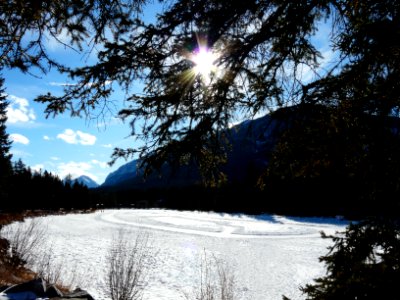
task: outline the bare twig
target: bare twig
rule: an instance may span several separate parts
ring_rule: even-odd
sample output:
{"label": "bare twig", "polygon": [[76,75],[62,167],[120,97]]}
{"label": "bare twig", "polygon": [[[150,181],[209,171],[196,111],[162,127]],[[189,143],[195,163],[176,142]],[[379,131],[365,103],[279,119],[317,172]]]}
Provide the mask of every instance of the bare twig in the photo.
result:
{"label": "bare twig", "polygon": [[212,255],[211,259],[207,257],[206,251],[204,251],[201,261],[200,270],[200,281],[198,286],[194,287],[192,294],[184,294],[187,300],[232,300],[236,299],[236,289],[235,276],[233,271],[226,263]]}

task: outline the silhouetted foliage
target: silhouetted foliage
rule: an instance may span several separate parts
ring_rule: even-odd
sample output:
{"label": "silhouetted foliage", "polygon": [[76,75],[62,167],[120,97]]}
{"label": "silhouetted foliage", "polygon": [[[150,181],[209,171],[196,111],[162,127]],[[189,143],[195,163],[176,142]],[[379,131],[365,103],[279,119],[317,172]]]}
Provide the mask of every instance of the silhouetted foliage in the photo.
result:
{"label": "silhouetted foliage", "polygon": [[[400,184],[398,173],[400,162],[400,120],[396,117],[381,116],[361,114],[352,116],[352,123],[348,122],[349,116],[343,113],[339,113],[336,109],[318,105],[305,104],[276,112],[275,119],[286,120],[287,124],[281,138],[276,146],[261,183],[264,189],[277,198],[295,201],[301,199],[301,204],[305,207],[313,209],[316,214],[333,212],[350,217],[363,217],[371,215],[385,215],[398,216],[400,204]],[[375,205],[378,198],[380,205]]]}
{"label": "silhouetted foliage", "polygon": [[[86,35],[93,37],[92,45],[100,44],[102,50],[98,52],[98,62],[93,65],[72,69],[62,66],[60,70],[67,73],[78,84],[66,86],[63,96],[43,95],[36,100],[47,104],[46,114],[62,113],[69,108],[74,115],[87,114],[95,107],[106,105],[116,84],[126,89],[126,100],[131,104],[120,112],[120,117],[131,119],[132,135],[147,141],[140,149],[115,149],[114,158],[139,153],[148,173],[152,170],[162,168],[167,160],[173,167],[194,162],[208,183],[222,183],[226,179],[217,167],[226,162],[226,129],[239,112],[247,116],[295,104],[323,105],[330,108],[331,116],[302,126],[315,126],[305,137],[300,136],[296,142],[301,146],[313,139],[312,144],[318,154],[297,162],[298,174],[310,171],[305,177],[318,176],[319,169],[328,163],[336,164],[334,173],[353,173],[346,164],[357,166],[354,175],[361,182],[358,171],[369,168],[373,155],[361,160],[379,130],[383,131],[385,120],[372,125],[381,129],[368,130],[364,114],[385,117],[399,112],[399,26],[398,22],[399,6],[396,2],[382,1],[355,2],[351,1],[230,1],[226,3],[214,0],[202,1],[175,0],[164,5],[154,24],[149,23],[140,13],[147,1],[127,1],[73,2],[43,1],[35,5],[19,1],[2,4],[2,48],[3,66],[29,70],[31,66],[59,65],[48,58],[43,42],[47,34],[55,38],[63,29],[71,38],[69,45],[81,49]],[[211,73],[208,80],[195,71],[194,53],[202,46],[210,48],[216,55],[214,64],[219,70]],[[331,49],[327,56],[335,57],[329,64],[321,60],[322,54],[313,39],[320,25],[325,25]],[[332,142],[331,138],[351,141],[342,158],[326,160],[319,157]],[[266,173],[287,172],[289,165],[283,161],[278,168],[271,169]],[[308,68],[317,75],[303,80],[301,69]],[[144,91],[130,88],[140,80],[144,85]],[[289,147],[278,146],[280,151],[296,152]],[[32,34],[28,43],[21,42],[28,32]],[[305,132],[284,135],[291,142],[294,136]],[[378,172],[385,171],[383,167],[374,171],[378,178],[383,178]],[[289,155],[277,153],[276,161]],[[361,134],[352,142],[349,134]],[[105,36],[107,27],[112,34]],[[382,140],[387,145],[392,141]],[[392,180],[392,187],[398,184]]]}
{"label": "silhouetted foliage", "polygon": [[[149,170],[161,168],[165,161],[178,165],[193,160],[197,163],[202,174],[217,182],[224,177],[215,168],[225,161],[224,153],[226,149],[223,142],[226,129],[240,110],[247,117],[264,111],[299,103],[320,104],[331,107],[341,118],[344,126],[351,126],[365,114],[384,116],[399,112],[399,58],[398,3],[390,1],[371,1],[365,2],[341,1],[231,1],[227,3],[213,0],[205,1],[178,0],[165,5],[155,24],[150,24],[141,18],[131,20],[130,30],[116,31],[112,40],[104,44],[104,49],[98,53],[98,64],[70,70],[69,75],[80,82],[76,85],[65,87],[65,94],[59,97],[50,95],[40,96],[37,101],[48,103],[47,114],[62,112],[69,106],[74,113],[86,112],[96,105],[107,103],[114,83],[126,88],[129,106],[119,113],[123,119],[131,119],[133,135],[146,141],[146,145],[139,149],[115,149],[115,157],[139,153]],[[192,56],[200,46],[206,46],[216,53],[215,66],[221,70],[213,73],[208,81],[204,80],[203,74],[195,74]],[[322,55],[313,40],[319,25],[323,24],[328,19],[328,35],[332,48],[331,56],[336,57],[330,64],[323,64],[323,72],[320,68]],[[303,79],[301,69],[306,66],[317,75],[310,79]],[[138,81],[144,82],[144,92],[130,88]]]}
{"label": "silhouetted foliage", "polygon": [[[50,0],[34,1],[17,0],[13,1],[1,1],[0,6],[0,68],[15,68],[28,73],[33,66],[45,72],[51,67],[56,67],[62,70],[66,67],[51,57],[46,47],[49,39],[52,39],[66,47],[80,51],[88,45],[92,47],[99,43],[104,42],[107,38],[108,30],[120,32],[128,30],[131,24],[130,20],[139,10],[145,0],[130,0],[126,1],[104,0],[87,1],[83,0]],[[63,40],[63,36],[68,36],[68,41]]]}
{"label": "silhouetted foliage", "polygon": [[[115,149],[114,157],[139,153],[148,171],[162,168],[167,160],[172,166],[196,162],[202,174],[216,183],[225,178],[216,167],[226,160],[226,128],[234,121],[238,113],[248,117],[264,112],[298,104],[304,108],[305,117],[294,120],[280,140],[261,184],[272,189],[277,199],[283,194],[288,198],[301,195],[313,197],[310,203],[323,205],[327,194],[329,205],[342,205],[345,199],[353,199],[360,209],[377,206],[376,214],[399,216],[400,165],[398,131],[398,120],[400,109],[400,2],[385,0],[352,1],[344,0],[303,1],[213,0],[174,0],[166,3],[155,24],[126,13],[130,6],[115,10],[113,4],[123,2],[71,1],[57,2],[39,1],[39,11],[28,1],[8,2],[1,7],[2,65],[26,70],[31,66],[38,66],[41,59],[49,65],[57,65],[47,58],[35,39],[25,47],[21,41],[28,29],[40,35],[47,29],[55,37],[62,28],[68,30],[77,46],[82,40],[86,22],[94,26],[94,41],[102,44],[97,63],[72,70],[60,68],[78,84],[66,86],[62,96],[48,94],[38,97],[37,101],[47,104],[47,115],[62,113],[69,108],[74,115],[87,114],[95,107],[106,104],[116,84],[126,89],[126,100],[131,104],[120,112],[120,116],[131,121],[133,135],[145,141],[145,145],[138,149]],[[398,281],[398,262],[391,257],[398,257],[398,228],[388,232],[385,223],[368,222],[357,227],[349,227],[344,238],[338,237],[332,255],[327,257],[329,276],[306,290],[313,299],[348,299],[354,296],[372,295],[374,289],[387,296],[382,278],[387,282],[387,291],[392,292],[392,283]],[[221,71],[212,72],[207,80],[196,72],[192,56],[200,46],[208,46],[217,56],[213,64]],[[324,63],[314,40],[318,25],[326,21],[332,59],[330,64]],[[374,263],[365,262],[372,248],[383,252]],[[113,20],[117,16],[109,41],[105,39],[104,30]],[[308,68],[316,75],[303,78],[303,68]],[[144,85],[143,91],[132,88],[138,81]],[[40,51],[29,56],[31,49]],[[348,253],[353,260],[346,259]]]}
{"label": "silhouetted foliage", "polygon": [[6,131],[6,127],[7,117],[6,111],[8,104],[6,100],[5,90],[3,87],[4,80],[0,78],[0,197],[2,201],[6,201],[9,197],[7,187],[9,184],[10,177],[12,174],[12,167],[11,162],[12,154],[10,153],[11,143],[9,136]]}
{"label": "silhouetted foliage", "polygon": [[327,275],[320,278],[316,279],[314,284],[309,284],[302,288],[303,292],[307,295],[307,300],[317,299],[321,300],[336,299],[354,299],[365,300],[369,299],[373,300],[378,299],[396,299],[398,292],[398,284],[400,280],[400,225],[398,220],[392,220],[375,219],[352,224],[348,227],[346,231],[335,236],[323,236],[333,240],[334,245],[329,248],[329,253],[319,259],[327,265]]}

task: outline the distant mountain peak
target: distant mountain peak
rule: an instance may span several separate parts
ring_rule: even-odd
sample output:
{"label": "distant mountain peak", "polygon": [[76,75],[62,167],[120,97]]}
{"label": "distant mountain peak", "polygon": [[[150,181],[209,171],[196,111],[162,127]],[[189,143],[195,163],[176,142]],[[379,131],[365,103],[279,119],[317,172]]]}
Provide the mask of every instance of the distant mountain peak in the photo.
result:
{"label": "distant mountain peak", "polygon": [[[89,188],[95,188],[99,186],[99,184],[91,178],[89,176],[85,175],[82,175],[76,178],[72,179],[71,179],[70,183],[73,184],[76,182],[77,182]],[[67,178],[63,180],[66,181],[67,179]]]}

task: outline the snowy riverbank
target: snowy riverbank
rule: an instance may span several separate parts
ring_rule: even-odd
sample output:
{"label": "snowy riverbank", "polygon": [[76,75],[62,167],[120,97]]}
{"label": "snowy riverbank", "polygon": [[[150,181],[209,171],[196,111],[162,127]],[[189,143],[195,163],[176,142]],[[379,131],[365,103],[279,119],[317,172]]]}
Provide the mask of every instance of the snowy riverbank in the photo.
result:
{"label": "snowy riverbank", "polygon": [[43,218],[48,227],[49,240],[41,249],[52,247],[53,264],[68,265],[69,276],[75,277],[75,281],[97,299],[107,299],[102,291],[105,285],[104,276],[107,269],[107,252],[113,239],[121,228],[134,234],[143,230],[150,234],[151,244],[156,256],[144,299],[174,300],[183,299],[183,292],[189,292],[199,279],[201,257],[204,251],[224,261],[234,269],[240,299],[265,300],[281,299],[283,294],[294,300],[304,298],[299,290],[299,286],[306,284],[324,273],[324,267],[317,259],[326,253],[331,241],[320,237],[321,230],[331,234],[345,229],[346,221],[329,218],[296,218],[268,215],[254,216],[199,212],[185,212],[170,210],[132,210],[125,209],[100,211],[90,214],[72,214],[60,216],[49,216]]}

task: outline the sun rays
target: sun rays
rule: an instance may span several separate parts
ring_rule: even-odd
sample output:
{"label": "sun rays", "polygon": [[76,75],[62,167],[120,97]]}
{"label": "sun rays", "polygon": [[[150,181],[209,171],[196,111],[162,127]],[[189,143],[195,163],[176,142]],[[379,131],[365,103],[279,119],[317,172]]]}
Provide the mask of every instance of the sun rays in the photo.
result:
{"label": "sun rays", "polygon": [[211,81],[211,77],[217,72],[217,67],[214,62],[218,59],[217,54],[213,53],[211,49],[205,46],[199,46],[194,52],[191,59],[195,65],[193,69],[195,75],[201,75],[204,82],[208,83]]}
{"label": "sun rays", "polygon": [[202,38],[196,35],[196,44],[191,47],[187,47],[180,53],[181,57],[190,64],[184,66],[188,68],[184,68],[178,76],[178,82],[186,88],[189,89],[194,85],[198,88],[207,89],[223,76],[223,70],[219,61],[221,55],[220,51],[213,47],[208,46],[207,41],[204,37]]}

